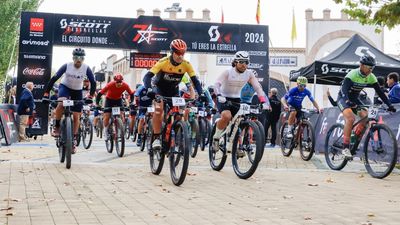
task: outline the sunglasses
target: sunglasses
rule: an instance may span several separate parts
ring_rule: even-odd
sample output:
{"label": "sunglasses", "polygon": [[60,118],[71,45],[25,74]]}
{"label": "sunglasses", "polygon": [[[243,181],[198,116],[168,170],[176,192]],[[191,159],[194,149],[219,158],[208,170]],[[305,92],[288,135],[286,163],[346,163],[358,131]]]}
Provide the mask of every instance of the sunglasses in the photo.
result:
{"label": "sunglasses", "polygon": [[115,83],[119,84],[122,84],[122,81],[118,81]]}
{"label": "sunglasses", "polygon": [[73,60],[76,61],[83,61],[84,59],[84,57],[82,56],[73,56]]}
{"label": "sunglasses", "polygon": [[240,61],[236,61],[240,64],[244,64],[248,65],[249,63],[249,61],[245,60],[238,60]]}
{"label": "sunglasses", "polygon": [[376,67],[374,66],[364,65],[367,69],[372,70]]}
{"label": "sunglasses", "polygon": [[299,84],[299,87],[304,88],[306,87],[306,84]]}
{"label": "sunglasses", "polygon": [[182,56],[186,53],[184,52],[179,52],[178,51],[174,52],[174,53],[179,56]]}

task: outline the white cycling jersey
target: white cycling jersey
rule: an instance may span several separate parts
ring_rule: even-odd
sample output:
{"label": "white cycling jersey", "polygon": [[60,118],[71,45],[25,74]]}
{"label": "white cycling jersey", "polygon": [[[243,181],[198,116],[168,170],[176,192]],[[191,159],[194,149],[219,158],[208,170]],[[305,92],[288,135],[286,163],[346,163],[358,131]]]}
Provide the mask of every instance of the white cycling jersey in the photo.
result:
{"label": "white cycling jersey", "polygon": [[220,94],[225,97],[234,98],[240,98],[241,91],[244,86],[248,81],[253,86],[258,96],[266,96],[260,84],[257,79],[254,75],[252,71],[247,69],[243,73],[239,73],[233,66],[232,68],[223,72],[218,78],[215,85],[216,89],[215,89],[217,94]]}
{"label": "white cycling jersey", "polygon": [[67,64],[67,65],[65,73],[61,81],[61,85],[62,84],[69,88],[73,90],[82,90],[83,86],[83,81],[87,73],[88,67],[88,65],[82,63],[82,64],[79,69],[75,67],[73,62],[71,62]]}

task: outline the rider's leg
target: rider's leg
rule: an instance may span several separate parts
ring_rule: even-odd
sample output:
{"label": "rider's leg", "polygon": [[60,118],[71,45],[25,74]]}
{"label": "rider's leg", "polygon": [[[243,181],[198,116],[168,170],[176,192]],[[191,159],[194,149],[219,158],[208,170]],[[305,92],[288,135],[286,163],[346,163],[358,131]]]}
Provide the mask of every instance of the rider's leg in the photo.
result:
{"label": "rider's leg", "polygon": [[229,110],[225,110],[221,112],[221,116],[220,121],[219,119],[216,126],[216,130],[214,135],[214,139],[219,139],[223,131],[227,126],[232,118],[232,115],[230,111]]}
{"label": "rider's leg", "polygon": [[343,134],[343,148],[344,148],[342,152],[346,157],[351,157],[350,146],[350,137],[353,125],[355,121],[355,116],[351,108],[345,108],[342,113],[345,120],[345,122]]}
{"label": "rider's leg", "polygon": [[297,111],[295,110],[293,111],[291,111],[289,115],[288,122],[288,129],[287,138],[292,138],[293,136],[292,129],[293,131],[293,125],[294,125],[297,114]]}
{"label": "rider's leg", "polygon": [[159,102],[155,102],[155,112],[154,112],[152,120],[153,132],[154,139],[153,144],[153,148],[160,147],[161,147],[161,142],[160,137],[162,125],[163,116],[164,112],[164,108],[163,101]]}
{"label": "rider's leg", "polygon": [[103,115],[103,126],[105,130],[108,128],[110,117],[111,113],[109,112],[104,112]]}
{"label": "rider's leg", "polygon": [[130,115],[130,120],[129,129],[130,133],[133,133],[133,129],[136,118],[136,114],[134,115],[130,114],[129,117]]}
{"label": "rider's leg", "polygon": [[184,111],[184,121],[188,121],[189,117],[189,115],[190,109],[188,108],[187,107]]}
{"label": "rider's leg", "polygon": [[[364,129],[367,125],[367,120],[364,120],[358,124],[355,129],[355,133],[358,138],[360,136]],[[367,111],[363,109],[358,112],[358,116],[361,118],[364,118],[368,116],[368,111]]]}

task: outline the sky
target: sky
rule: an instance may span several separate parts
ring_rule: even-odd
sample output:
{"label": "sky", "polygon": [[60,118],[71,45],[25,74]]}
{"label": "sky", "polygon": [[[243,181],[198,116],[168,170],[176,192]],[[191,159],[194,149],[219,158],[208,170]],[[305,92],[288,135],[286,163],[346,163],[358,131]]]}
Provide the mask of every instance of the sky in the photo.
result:
{"label": "sky", "polygon": [[[248,0],[244,1],[226,0],[149,0],[145,1],[131,0],[114,0],[110,1],[96,0],[44,0],[38,10],[40,12],[91,15],[97,15],[109,17],[113,17],[136,18],[136,9],[141,8],[145,10],[145,15],[152,15],[153,9],[157,8],[161,10],[161,17],[168,18],[169,14],[163,11],[165,8],[169,7],[175,2],[179,2],[183,12],[178,13],[178,17],[185,17],[185,11],[189,8],[194,11],[194,17],[198,18],[202,16],[202,10],[206,8],[210,10],[211,22],[221,22],[221,11],[223,11],[225,23],[256,24],[256,18],[257,0]],[[335,4],[333,0],[260,0],[260,25],[268,25],[272,47],[291,47],[292,10],[294,10],[296,21],[297,35],[297,39],[294,43],[294,47],[305,48],[305,10],[309,8],[313,9],[313,18],[322,18],[322,11],[327,8],[331,9],[331,18],[340,18],[341,10],[343,6]],[[102,61],[112,54],[116,54],[122,57],[122,50],[94,49],[86,49],[87,54],[86,63],[91,67],[99,68]],[[398,27],[390,31],[385,29],[384,52],[399,55],[400,53],[400,28]],[[73,48],[59,47],[53,49],[53,67],[54,69],[71,60],[71,52]]]}

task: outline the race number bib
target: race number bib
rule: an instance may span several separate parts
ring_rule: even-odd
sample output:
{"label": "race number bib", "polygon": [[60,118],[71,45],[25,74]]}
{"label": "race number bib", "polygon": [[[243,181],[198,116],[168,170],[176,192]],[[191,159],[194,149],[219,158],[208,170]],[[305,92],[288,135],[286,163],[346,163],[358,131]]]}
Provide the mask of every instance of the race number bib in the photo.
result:
{"label": "race number bib", "polygon": [[240,104],[240,109],[239,111],[241,115],[245,115],[250,113],[250,105],[244,104]]}
{"label": "race number bib", "polygon": [[173,106],[184,106],[186,105],[185,102],[184,98],[176,97],[172,97],[172,102]]}
{"label": "race number bib", "polygon": [[206,112],[204,111],[199,111],[198,113],[200,117],[205,117],[206,116]]}
{"label": "race number bib", "polygon": [[63,105],[64,107],[69,106],[73,106],[74,104],[73,100],[63,100]]}
{"label": "race number bib", "polygon": [[152,113],[155,111],[154,108],[155,107],[147,107],[147,112]]}
{"label": "race number bib", "polygon": [[257,108],[252,108],[254,109],[250,109],[250,112],[254,114],[259,114],[259,109]]}
{"label": "race number bib", "polygon": [[378,114],[378,108],[372,107],[370,107],[368,111],[368,118],[374,119],[377,118]]}
{"label": "race number bib", "polygon": [[112,107],[112,115],[120,115],[120,107]]}
{"label": "race number bib", "polygon": [[88,111],[90,110],[90,106],[86,105],[84,105],[83,108],[83,110]]}
{"label": "race number bib", "polygon": [[191,107],[190,110],[190,112],[197,113],[198,112],[198,108],[196,107]]}

